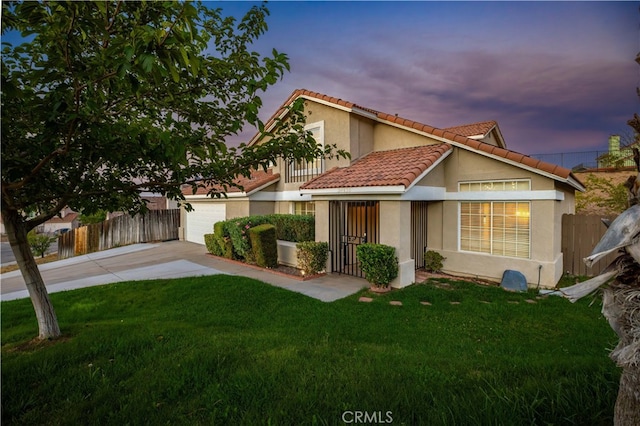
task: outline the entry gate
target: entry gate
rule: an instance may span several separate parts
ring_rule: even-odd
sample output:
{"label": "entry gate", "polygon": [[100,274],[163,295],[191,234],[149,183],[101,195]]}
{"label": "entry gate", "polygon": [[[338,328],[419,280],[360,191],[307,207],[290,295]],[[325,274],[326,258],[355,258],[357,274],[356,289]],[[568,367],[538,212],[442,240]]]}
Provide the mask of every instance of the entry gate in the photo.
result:
{"label": "entry gate", "polygon": [[357,246],[364,243],[377,243],[379,238],[379,205],[377,201],[331,201],[329,206],[330,214],[329,222],[330,230],[331,267],[333,272],[361,277],[364,275],[357,261],[356,252]]}

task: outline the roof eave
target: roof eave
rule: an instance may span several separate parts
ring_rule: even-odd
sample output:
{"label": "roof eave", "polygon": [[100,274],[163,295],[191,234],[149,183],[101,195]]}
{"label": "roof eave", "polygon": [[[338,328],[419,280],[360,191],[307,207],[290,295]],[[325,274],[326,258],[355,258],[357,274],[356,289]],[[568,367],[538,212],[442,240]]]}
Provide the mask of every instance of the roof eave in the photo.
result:
{"label": "roof eave", "polygon": [[425,177],[450,155],[453,151],[453,149],[449,149],[445,152],[424,171],[412,181],[410,185],[406,188],[406,192],[413,187]]}

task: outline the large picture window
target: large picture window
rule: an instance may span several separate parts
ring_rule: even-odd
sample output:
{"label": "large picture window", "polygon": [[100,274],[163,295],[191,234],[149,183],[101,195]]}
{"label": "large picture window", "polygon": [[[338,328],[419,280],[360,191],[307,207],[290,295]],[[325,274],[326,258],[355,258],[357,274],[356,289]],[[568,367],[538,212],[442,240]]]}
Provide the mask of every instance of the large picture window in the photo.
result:
{"label": "large picture window", "polygon": [[487,202],[460,202],[460,250],[466,251],[486,253],[499,256],[530,258],[530,202],[489,201]]}

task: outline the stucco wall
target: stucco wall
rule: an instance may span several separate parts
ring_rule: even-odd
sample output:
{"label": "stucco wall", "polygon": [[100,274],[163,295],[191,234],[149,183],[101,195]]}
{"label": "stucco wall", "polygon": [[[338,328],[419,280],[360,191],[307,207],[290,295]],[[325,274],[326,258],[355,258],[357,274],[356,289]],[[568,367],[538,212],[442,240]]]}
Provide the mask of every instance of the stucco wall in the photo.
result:
{"label": "stucco wall", "polygon": [[[528,171],[462,150],[457,148],[452,155],[441,164],[444,171],[447,192],[458,192],[458,182],[481,180],[530,179],[532,190],[558,190],[564,194],[564,200],[521,200],[530,202],[531,233],[530,246],[530,259],[503,257],[485,254],[459,251],[459,211],[460,199],[429,203],[428,247],[438,251],[447,258],[444,264],[444,270],[451,273],[474,276],[500,281],[505,270],[512,269],[522,272],[531,286],[554,287],[562,275],[561,230],[561,215],[573,212],[575,203],[572,189],[564,184],[556,184],[553,180]],[[426,177],[420,185],[434,185],[441,179],[438,175]]]}
{"label": "stucco wall", "polygon": [[398,259],[399,266],[398,277],[391,283],[392,287],[401,288],[412,284],[415,280],[415,265],[414,261],[411,257],[411,221],[409,220],[411,213],[411,203],[400,201],[380,201],[380,235],[379,242],[396,248],[396,255]]}
{"label": "stucco wall", "polygon": [[441,143],[437,140],[410,132],[387,125],[381,124],[377,124],[374,128],[374,145],[373,147],[375,151],[381,151],[409,147],[426,145],[432,143]]}

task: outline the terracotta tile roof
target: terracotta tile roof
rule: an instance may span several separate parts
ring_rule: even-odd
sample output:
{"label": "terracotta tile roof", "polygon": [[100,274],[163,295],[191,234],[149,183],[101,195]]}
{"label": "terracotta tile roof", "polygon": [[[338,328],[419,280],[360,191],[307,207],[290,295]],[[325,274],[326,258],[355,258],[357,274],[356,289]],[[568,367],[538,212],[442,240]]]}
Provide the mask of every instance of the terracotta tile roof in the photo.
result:
{"label": "terracotta tile roof", "polygon": [[403,186],[407,188],[424,172],[446,153],[452,149],[450,145],[443,143],[439,144],[372,152],[357,160],[347,167],[332,169],[302,185],[300,189],[318,189],[356,187],[391,186]]}
{"label": "terracotta tile roof", "polygon": [[[246,177],[242,176],[237,178],[234,182],[236,186],[229,187],[226,192],[229,193],[238,193],[242,192],[249,193],[267,184],[277,182],[281,176],[278,173],[274,174],[272,169],[268,169],[266,172],[261,170],[257,171],[253,171],[250,177]],[[222,192],[224,188],[220,185],[213,185],[205,187],[199,187],[195,193],[193,193],[191,187],[185,187],[182,191],[184,195],[205,195],[212,189],[217,192]]]}
{"label": "terracotta tile roof", "polygon": [[[544,162],[510,150],[481,142],[451,131],[455,128],[441,129],[393,115],[366,108],[344,100],[303,89],[299,89],[294,91],[284,104],[270,119],[265,126],[267,129],[285,112],[288,105],[300,96],[319,100],[353,110],[361,110],[373,115],[381,122],[386,122],[401,126],[438,137],[446,139],[446,142],[510,161],[550,174],[564,181],[571,181],[576,183],[575,187],[584,186],[571,172],[571,170],[554,164]],[[257,139],[256,135],[250,143],[255,143]]]}
{"label": "terracotta tile roof", "polygon": [[442,129],[450,132],[467,137],[478,136],[483,136],[490,132],[497,124],[497,122],[492,120],[493,121],[488,121],[475,123],[452,127]]}

